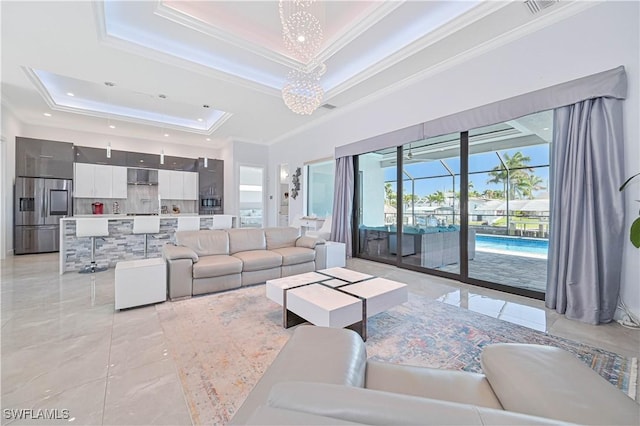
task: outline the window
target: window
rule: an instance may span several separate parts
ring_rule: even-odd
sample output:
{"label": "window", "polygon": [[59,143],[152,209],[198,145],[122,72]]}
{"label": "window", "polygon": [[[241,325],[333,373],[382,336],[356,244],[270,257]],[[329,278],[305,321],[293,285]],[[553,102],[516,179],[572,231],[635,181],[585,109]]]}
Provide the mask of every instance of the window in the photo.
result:
{"label": "window", "polygon": [[307,208],[306,214],[309,216],[326,217],[332,215],[333,205],[335,162],[332,160],[314,163],[307,165],[306,176],[307,174]]}

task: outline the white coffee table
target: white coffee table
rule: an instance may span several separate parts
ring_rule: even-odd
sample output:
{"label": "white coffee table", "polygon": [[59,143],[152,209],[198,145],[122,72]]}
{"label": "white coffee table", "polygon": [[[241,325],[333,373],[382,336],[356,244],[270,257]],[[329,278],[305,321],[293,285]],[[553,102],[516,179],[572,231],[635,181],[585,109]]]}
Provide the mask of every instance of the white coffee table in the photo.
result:
{"label": "white coffee table", "polygon": [[288,328],[306,321],[319,326],[352,328],[360,334],[365,342],[367,337],[367,318],[407,301],[408,293],[406,284],[337,267],[266,281],[266,296],[283,307],[283,327]]}

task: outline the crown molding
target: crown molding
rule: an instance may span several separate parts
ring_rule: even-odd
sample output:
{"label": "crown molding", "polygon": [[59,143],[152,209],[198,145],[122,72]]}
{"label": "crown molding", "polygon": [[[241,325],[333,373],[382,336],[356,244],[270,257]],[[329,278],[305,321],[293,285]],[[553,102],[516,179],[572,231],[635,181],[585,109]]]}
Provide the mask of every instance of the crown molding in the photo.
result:
{"label": "crown molding", "polygon": [[186,126],[182,126],[170,123],[119,114],[68,106],[57,104],[47,89],[32,68],[21,67],[38,92],[52,110],[84,115],[97,118],[110,119],[116,119],[132,123],[156,126],[160,126],[166,129],[170,129],[182,131],[189,133],[204,135],[211,135],[227,121],[233,114],[225,111],[208,129],[198,129]]}
{"label": "crown molding", "polygon": [[94,5],[94,12],[98,30],[98,41],[105,46],[143,57],[150,60],[177,67],[209,77],[211,77],[268,95],[277,97],[281,96],[280,88],[276,88],[262,84],[204,65],[169,54],[109,35],[106,30],[104,10],[104,2],[100,2]]}
{"label": "crown molding", "polygon": [[[320,125],[336,117],[350,112],[412,85],[427,78],[445,71],[457,65],[461,64],[542,29],[566,19],[601,3],[601,1],[596,2],[575,0],[570,2],[560,2],[561,8],[551,8],[545,13],[522,25],[481,44],[449,58],[422,71],[381,89],[335,110],[331,111],[331,114],[327,114],[281,135],[269,141],[268,145],[274,145],[303,132]],[[327,102],[331,98],[327,96],[323,102]]]}
{"label": "crown molding", "polygon": [[158,0],[156,6],[154,13],[160,17],[190,29],[225,42],[242,49],[287,67],[300,67],[302,64],[298,61],[277,51],[270,49],[249,41],[212,24],[206,23],[171,7],[164,5],[162,1]]}

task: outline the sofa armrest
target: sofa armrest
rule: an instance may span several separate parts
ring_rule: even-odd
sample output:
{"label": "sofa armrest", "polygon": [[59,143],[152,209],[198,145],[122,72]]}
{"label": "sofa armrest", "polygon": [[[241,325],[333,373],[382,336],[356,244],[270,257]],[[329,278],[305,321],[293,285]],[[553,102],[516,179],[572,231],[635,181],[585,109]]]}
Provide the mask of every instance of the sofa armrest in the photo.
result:
{"label": "sofa armrest", "polygon": [[258,407],[265,404],[269,394],[274,384],[284,381],[301,381],[340,384],[351,386],[363,386],[366,364],[366,351],[364,343],[359,335],[351,330],[301,325],[296,328],[292,336],[255,386],[228,424],[246,424],[249,418]]}
{"label": "sofa armrest", "polygon": [[302,237],[297,238],[295,244],[296,247],[302,247],[311,249],[315,249],[316,246],[325,243],[325,240],[321,238],[317,238],[305,236],[300,236]]}
{"label": "sofa armrest", "polygon": [[375,425],[436,425],[459,424],[471,425],[490,424],[566,424],[555,420],[464,404],[347,386],[322,383],[298,382],[280,382],[273,386],[268,399],[269,407],[327,417],[345,421]]}
{"label": "sofa armrest", "polygon": [[163,257],[168,260],[191,259],[194,263],[198,261],[199,257],[193,250],[185,246],[178,246],[170,244],[165,244],[162,249]]}
{"label": "sofa armrest", "polygon": [[551,417],[581,424],[640,424],[640,405],[611,384],[568,351],[549,346],[527,344],[502,343],[485,346],[481,355],[482,368],[493,390],[506,410],[540,416]]}

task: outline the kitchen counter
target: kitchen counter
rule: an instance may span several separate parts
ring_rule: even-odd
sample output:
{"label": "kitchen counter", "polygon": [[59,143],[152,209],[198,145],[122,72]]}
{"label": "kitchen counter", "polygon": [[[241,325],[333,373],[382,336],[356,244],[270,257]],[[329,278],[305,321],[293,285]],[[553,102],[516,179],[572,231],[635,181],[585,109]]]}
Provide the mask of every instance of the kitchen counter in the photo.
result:
{"label": "kitchen counter", "polygon": [[[91,243],[91,238],[77,238],[75,234],[76,228],[76,219],[85,218],[106,218],[108,222],[109,236],[96,238],[96,262],[102,266],[115,267],[116,262],[127,260],[144,259],[144,234],[133,234],[133,220],[136,216],[128,216],[124,214],[105,214],[103,215],[78,215],[60,219],[60,241],[59,264],[60,274],[72,271],[78,271],[90,263]],[[200,229],[207,229],[213,226],[213,215],[202,215],[185,213],[181,214],[160,214],[160,233],[148,235],[148,258],[161,258],[161,247],[168,242],[173,241],[175,232],[177,228],[178,217],[200,217]]]}

